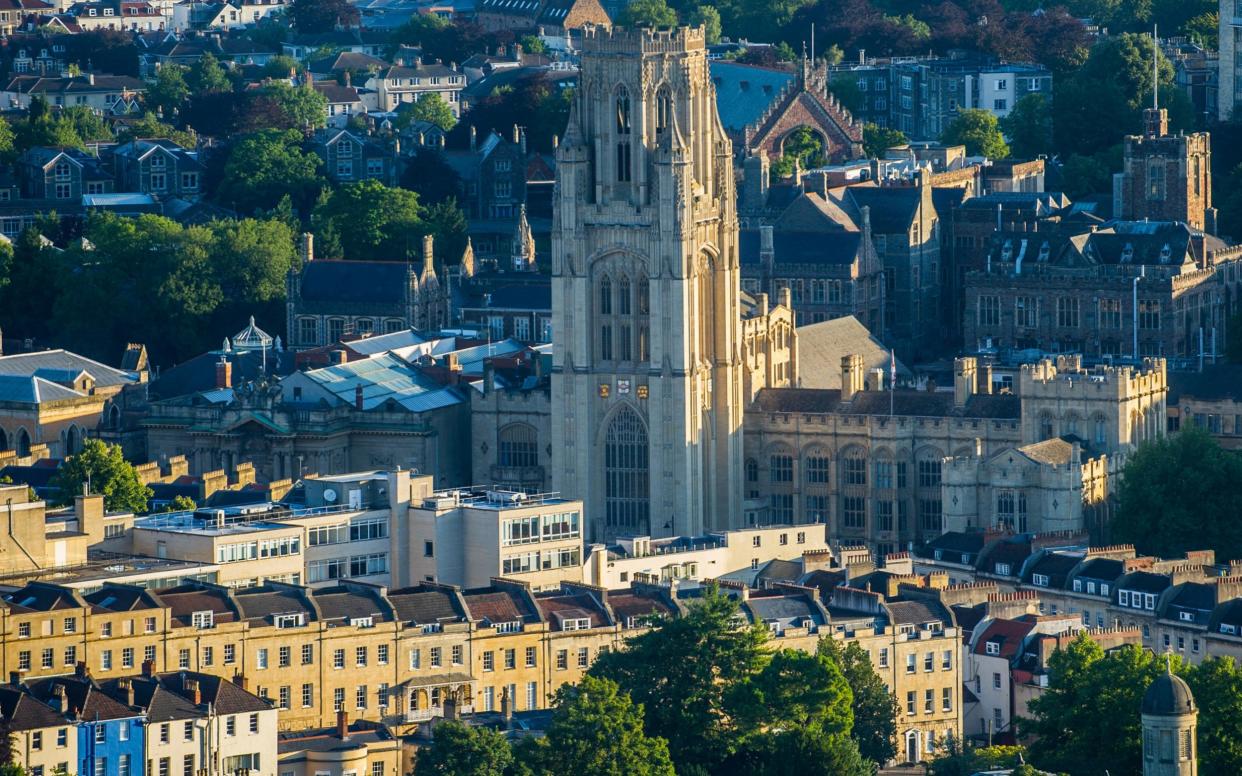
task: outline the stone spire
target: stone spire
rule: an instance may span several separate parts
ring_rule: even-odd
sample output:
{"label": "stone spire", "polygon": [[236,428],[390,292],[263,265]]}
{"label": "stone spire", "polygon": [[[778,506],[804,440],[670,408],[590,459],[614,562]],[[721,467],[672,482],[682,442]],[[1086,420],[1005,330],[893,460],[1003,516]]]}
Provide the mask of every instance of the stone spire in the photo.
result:
{"label": "stone spire", "polygon": [[468,235],[466,245],[463,252],[460,263],[460,277],[464,279],[472,278],[476,272],[475,261],[474,254],[470,237]]}
{"label": "stone spire", "polygon": [[532,232],[526,216],[526,207],[524,202],[520,207],[519,216],[513,235],[511,256],[514,270],[519,271],[535,271],[535,245]]}

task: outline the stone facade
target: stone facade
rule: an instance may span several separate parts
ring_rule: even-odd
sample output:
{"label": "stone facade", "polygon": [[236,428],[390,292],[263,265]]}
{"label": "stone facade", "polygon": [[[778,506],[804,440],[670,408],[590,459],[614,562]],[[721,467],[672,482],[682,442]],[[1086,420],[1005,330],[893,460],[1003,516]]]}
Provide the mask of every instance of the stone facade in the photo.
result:
{"label": "stone facade", "polygon": [[442,283],[435,267],[431,235],[424,237],[421,270],[416,270],[413,263],[324,260],[314,260],[312,234],[302,236],[300,266],[291,269],[287,277],[286,325],[289,345],[299,350],[332,345],[346,335],[388,334],[411,328],[435,331],[449,322],[450,295],[448,283]]}
{"label": "stone facade", "polygon": [[1216,231],[1216,213],[1212,200],[1210,135],[1206,132],[1169,134],[1167,111],[1163,109],[1144,110],[1145,131],[1142,136],[1125,136],[1123,171],[1114,175],[1113,210],[1115,217],[1132,220],[1175,221],[1187,223],[1193,230]]}
{"label": "stone facade", "polygon": [[996,352],[1035,350],[1050,353],[1082,353],[1086,358],[1165,357],[1178,366],[1197,360],[1201,350],[1223,352],[1225,323],[1236,303],[1242,278],[1233,268],[1240,254],[1214,238],[1191,232],[1185,225],[1163,222],[1113,222],[1105,226],[1050,221],[1026,224],[994,234],[983,271],[968,271],[965,277],[963,335],[967,347]]}
{"label": "stone facade", "polygon": [[565,137],[559,148],[553,234],[553,298],[552,439],[559,458],[553,485],[568,497],[582,499],[596,522],[594,539],[623,535],[695,535],[741,518],[742,372],[740,361],[738,238],[731,146],[718,119],[702,29],[680,28],[670,31],[588,29],[582,41],[582,73]]}
{"label": "stone facade", "polygon": [[830,537],[837,542],[869,545],[882,555],[915,541],[927,541],[946,530],[997,526],[1034,531],[1043,526],[1079,530],[1102,522],[1111,475],[1137,443],[1164,434],[1166,381],[1163,361],[1151,360],[1140,372],[1128,368],[1087,371],[1073,357],[1024,366],[1014,395],[992,393],[990,376],[980,381],[974,358],[957,359],[954,393],[867,390],[860,356],[845,356],[842,366],[842,389],[761,390],[746,415],[746,498],[765,499],[773,521],[827,522]]}

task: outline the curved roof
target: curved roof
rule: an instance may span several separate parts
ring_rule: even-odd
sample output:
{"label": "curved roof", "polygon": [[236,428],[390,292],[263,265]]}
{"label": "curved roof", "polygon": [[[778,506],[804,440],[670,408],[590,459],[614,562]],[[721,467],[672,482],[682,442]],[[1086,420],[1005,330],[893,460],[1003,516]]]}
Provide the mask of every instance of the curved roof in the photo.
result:
{"label": "curved roof", "polygon": [[1165,673],[1157,678],[1148,688],[1143,698],[1141,709],[1143,714],[1162,715],[1178,715],[1190,713],[1196,710],[1193,694],[1184,680],[1171,673]]}

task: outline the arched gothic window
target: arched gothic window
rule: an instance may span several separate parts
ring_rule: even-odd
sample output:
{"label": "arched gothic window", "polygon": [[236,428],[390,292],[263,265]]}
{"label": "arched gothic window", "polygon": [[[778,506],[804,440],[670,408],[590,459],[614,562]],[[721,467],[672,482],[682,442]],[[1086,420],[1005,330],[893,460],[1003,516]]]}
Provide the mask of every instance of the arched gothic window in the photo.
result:
{"label": "arched gothic window", "polygon": [[606,432],[604,472],[605,484],[605,515],[608,528],[617,533],[645,534],[649,532],[649,449],[647,432],[642,420],[634,410],[627,406],[621,408],[613,417]]}
{"label": "arched gothic window", "polygon": [[532,467],[538,465],[538,444],[537,435],[533,427],[523,423],[515,423],[502,428],[499,433],[498,462],[500,466],[509,467]]}
{"label": "arched gothic window", "polygon": [[659,90],[656,97],[656,130],[657,134],[661,134],[667,130],[671,122],[672,101],[671,96],[671,92],[667,86],[662,86]]}

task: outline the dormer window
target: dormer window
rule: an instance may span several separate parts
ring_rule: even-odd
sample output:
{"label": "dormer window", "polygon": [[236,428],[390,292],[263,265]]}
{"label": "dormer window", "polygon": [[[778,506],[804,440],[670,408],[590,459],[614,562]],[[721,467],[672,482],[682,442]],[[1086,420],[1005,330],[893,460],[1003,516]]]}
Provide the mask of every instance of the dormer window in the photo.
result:
{"label": "dormer window", "polygon": [[374,621],[372,616],[351,618],[349,622],[351,627],[366,628],[374,627]]}
{"label": "dormer window", "polygon": [[1048,575],[1042,574],[1033,574],[1032,581],[1034,585],[1042,587],[1048,587],[1050,584],[1050,579]]}
{"label": "dormer window", "polygon": [[293,613],[291,614],[282,614],[273,616],[273,622],[276,627],[282,629],[300,627],[305,625],[305,613]]}
{"label": "dormer window", "polygon": [[1082,580],[1075,579],[1072,584],[1073,592],[1082,592],[1083,588]]}
{"label": "dormer window", "polygon": [[994,568],[995,574],[1002,575],[1008,576],[1011,572],[1011,567],[1009,563],[1003,563],[999,562],[995,564]]}
{"label": "dormer window", "polygon": [[1107,596],[1109,595],[1110,588],[1107,583],[1100,583],[1100,595]]}
{"label": "dormer window", "polygon": [[988,655],[998,656],[1000,653],[1000,646],[999,642],[991,641],[985,642],[985,653]]}
{"label": "dormer window", "polygon": [[1132,262],[1134,255],[1134,248],[1132,243],[1127,242],[1124,247],[1120,259],[1121,263],[1128,263]]}
{"label": "dormer window", "polygon": [[522,624],[521,621],[508,621],[494,624],[495,633],[512,633],[521,632],[522,628]]}
{"label": "dormer window", "polygon": [[1192,612],[1186,611],[1179,611],[1179,620],[1187,622],[1194,622],[1194,616]]}
{"label": "dormer window", "polygon": [[1130,596],[1129,591],[1121,590],[1119,592],[1118,601],[1119,605],[1125,607],[1129,606],[1129,598]]}
{"label": "dormer window", "polygon": [[206,610],[208,611],[200,611],[192,613],[192,627],[199,629],[209,629],[214,627],[214,611]]}
{"label": "dormer window", "polygon": [[1171,246],[1166,242],[1162,247],[1159,256],[1159,260],[1161,264],[1169,264],[1171,261]]}
{"label": "dormer window", "polygon": [[589,630],[591,626],[590,618],[571,618],[563,621],[561,631]]}
{"label": "dormer window", "polygon": [[1237,626],[1233,624],[1225,623],[1220,624],[1220,631],[1222,634],[1233,635],[1237,635]]}

